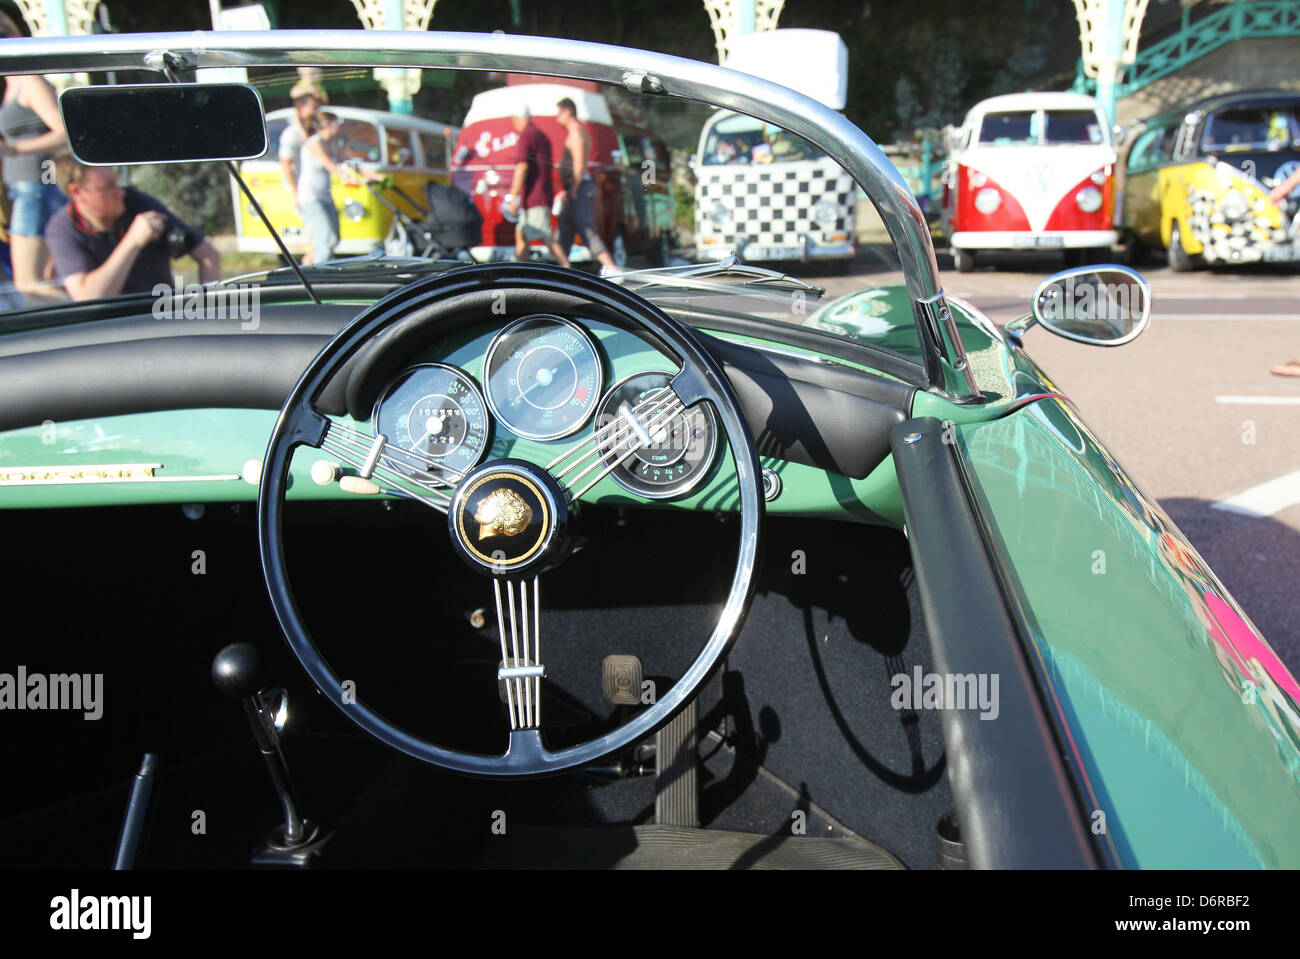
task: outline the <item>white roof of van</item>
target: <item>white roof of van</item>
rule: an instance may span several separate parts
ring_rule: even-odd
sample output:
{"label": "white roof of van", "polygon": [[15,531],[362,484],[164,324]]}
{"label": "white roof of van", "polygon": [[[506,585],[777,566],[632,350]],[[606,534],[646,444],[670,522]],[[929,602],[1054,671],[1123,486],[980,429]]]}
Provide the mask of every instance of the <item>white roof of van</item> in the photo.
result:
{"label": "white roof of van", "polygon": [[475,96],[462,124],[466,126],[478,121],[513,116],[520,105],[526,105],[533,116],[555,116],[557,102],[566,96],[574,102],[577,116],[580,121],[612,126],[612,119],[606,102],[602,94],[558,83],[526,83],[485,91]]}
{"label": "white roof of van", "polygon": [[1048,92],[1028,92],[996,96],[977,103],[967,114],[968,118],[990,112],[1047,109],[1095,110],[1098,106],[1097,102],[1093,97],[1083,94],[1047,91]]}

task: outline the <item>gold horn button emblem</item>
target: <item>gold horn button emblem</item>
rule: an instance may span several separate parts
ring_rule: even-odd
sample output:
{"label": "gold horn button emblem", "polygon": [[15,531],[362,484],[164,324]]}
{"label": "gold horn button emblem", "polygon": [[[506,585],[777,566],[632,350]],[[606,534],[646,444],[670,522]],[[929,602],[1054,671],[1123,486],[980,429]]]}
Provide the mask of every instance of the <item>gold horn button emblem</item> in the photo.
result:
{"label": "gold horn button emblem", "polygon": [[482,500],[474,516],[474,520],[480,524],[479,533],[480,540],[499,535],[507,537],[516,536],[527,528],[533,516],[533,510],[525,500],[514,490],[501,487]]}

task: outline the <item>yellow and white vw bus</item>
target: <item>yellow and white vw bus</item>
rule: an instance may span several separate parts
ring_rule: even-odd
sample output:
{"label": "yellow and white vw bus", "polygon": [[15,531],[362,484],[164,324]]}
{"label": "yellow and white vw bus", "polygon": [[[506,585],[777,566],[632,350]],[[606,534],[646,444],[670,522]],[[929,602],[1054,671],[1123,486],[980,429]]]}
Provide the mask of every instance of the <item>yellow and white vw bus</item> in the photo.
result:
{"label": "yellow and white vw bus", "polygon": [[[426,182],[449,183],[449,161],[460,127],[412,116],[359,108],[331,105],[326,109],[340,119],[339,160],[392,177],[394,185],[412,199],[423,203]],[[278,157],[279,140],[294,114],[291,106],[267,114],[268,150],[263,156],[241,163],[241,175],[292,252],[304,252],[308,247],[294,198],[285,183]],[[393,213],[380,202],[366,185],[348,186],[336,181],[331,190],[340,214],[340,243],[335,252],[339,255],[367,253],[383,245],[392,224]],[[277,253],[279,249],[246,198],[232,180],[238,248],[241,252]],[[427,210],[416,208],[396,190],[381,191],[387,200],[416,222],[424,220]]]}

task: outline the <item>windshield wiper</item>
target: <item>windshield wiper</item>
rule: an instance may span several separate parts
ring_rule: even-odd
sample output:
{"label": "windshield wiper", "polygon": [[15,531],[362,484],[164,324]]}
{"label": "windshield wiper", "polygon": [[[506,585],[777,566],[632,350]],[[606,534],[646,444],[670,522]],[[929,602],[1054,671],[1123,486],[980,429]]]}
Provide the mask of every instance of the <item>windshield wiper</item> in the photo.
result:
{"label": "windshield wiper", "polygon": [[[784,273],[766,268],[744,263],[733,253],[716,262],[652,268],[622,272],[604,278],[615,283],[629,283],[640,286],[667,286],[716,288],[726,286],[762,287],[768,289],[793,289],[815,293],[819,297],[825,294],[826,290]],[[695,281],[721,278],[728,276],[740,277],[740,281],[721,284],[703,284]]]}

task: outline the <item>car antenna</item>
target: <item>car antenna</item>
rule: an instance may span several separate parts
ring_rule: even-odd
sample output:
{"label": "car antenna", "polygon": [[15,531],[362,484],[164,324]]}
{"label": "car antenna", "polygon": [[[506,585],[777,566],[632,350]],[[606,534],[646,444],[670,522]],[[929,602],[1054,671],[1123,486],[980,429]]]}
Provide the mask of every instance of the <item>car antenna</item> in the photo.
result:
{"label": "car antenna", "polygon": [[[297,261],[289,251],[278,231],[274,228],[262,207],[250,190],[233,161],[227,160],[225,165],[231,175],[239,185],[244,194],[279,248],[280,252],[294,272],[304,289],[316,305],[323,305],[321,298],[310,284]],[[161,71],[170,83],[182,82],[176,71],[177,66],[184,66],[173,53],[163,52],[161,56],[148,58],[153,61],[150,65]]]}

